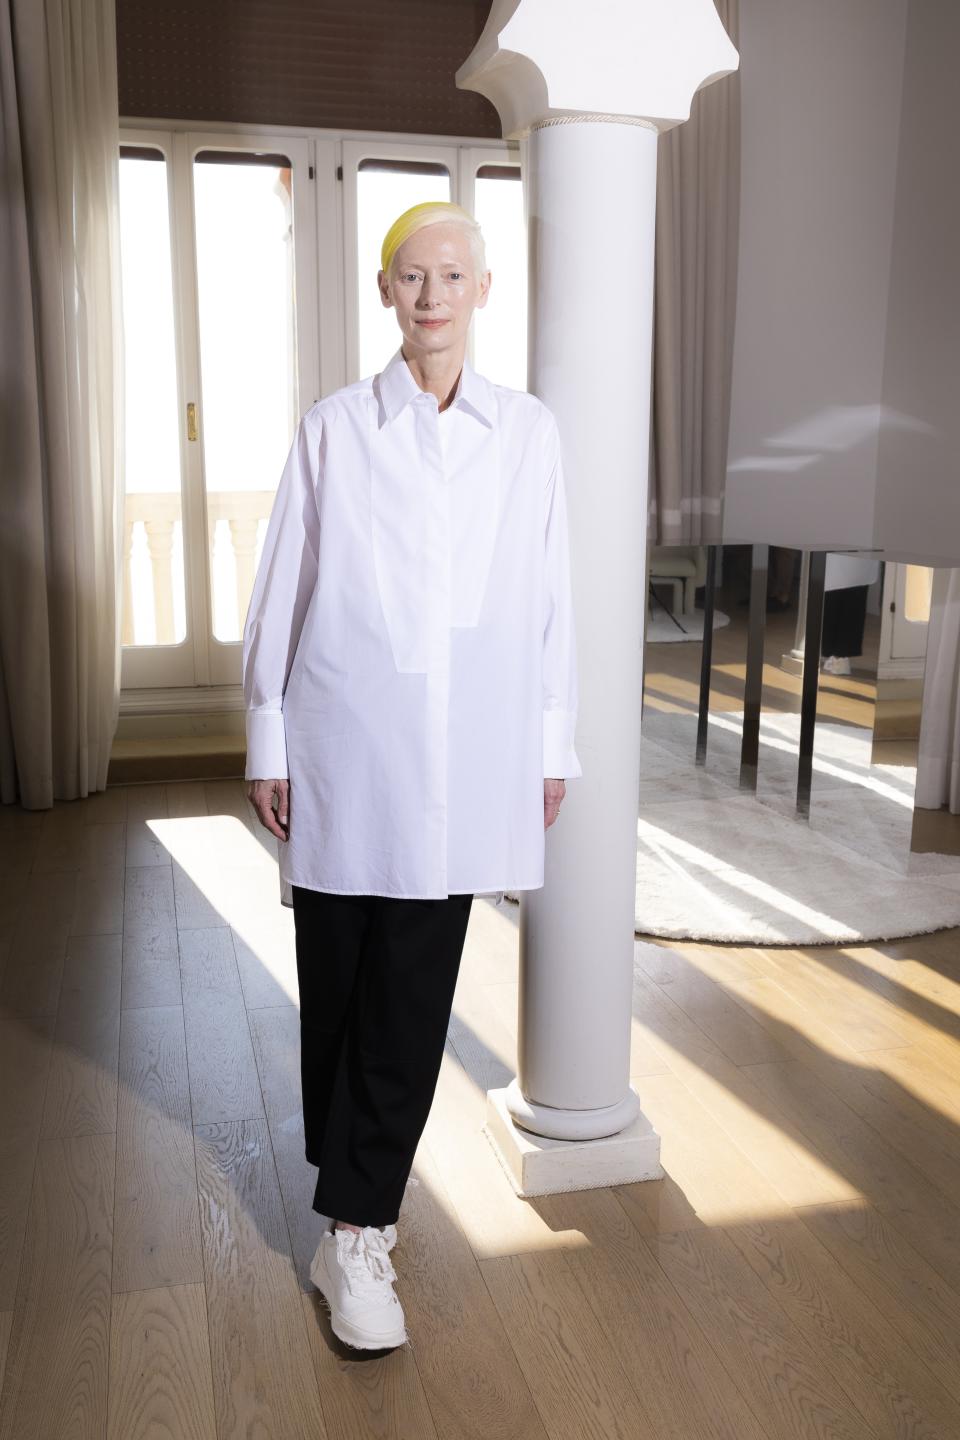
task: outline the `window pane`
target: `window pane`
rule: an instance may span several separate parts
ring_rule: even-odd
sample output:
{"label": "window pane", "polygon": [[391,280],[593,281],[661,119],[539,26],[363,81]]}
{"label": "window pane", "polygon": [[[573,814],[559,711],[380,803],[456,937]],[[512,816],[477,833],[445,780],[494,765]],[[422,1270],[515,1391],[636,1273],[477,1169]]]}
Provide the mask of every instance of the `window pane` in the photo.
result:
{"label": "window pane", "polygon": [[527,247],[519,166],[491,166],[480,168],[475,181],[475,214],[484,235],[488,267],[491,272],[491,287],[487,306],[476,312],[473,320],[474,362],[480,372],[496,382],[523,390],[527,389]]}
{"label": "window pane", "polygon": [[124,645],[167,645],[184,641],[185,619],[180,453],[168,195],[167,164],[162,152],[142,148],[120,147],[120,233],[125,362],[125,536],[123,578],[122,637]]}
{"label": "window pane", "polygon": [[400,344],[401,336],[394,309],[383,307],[377,283],[383,237],[399,215],[415,204],[434,200],[449,201],[451,197],[450,177],[447,168],[437,163],[365,160],[359,165],[357,178],[358,246],[359,375],[352,378],[359,379],[380,371]]}
{"label": "window pane", "polygon": [[203,449],[214,636],[225,643],[240,641],[270,508],[297,422],[295,315],[291,166],[285,156],[206,151],[197,154],[193,170],[197,256],[202,405],[200,432]]}

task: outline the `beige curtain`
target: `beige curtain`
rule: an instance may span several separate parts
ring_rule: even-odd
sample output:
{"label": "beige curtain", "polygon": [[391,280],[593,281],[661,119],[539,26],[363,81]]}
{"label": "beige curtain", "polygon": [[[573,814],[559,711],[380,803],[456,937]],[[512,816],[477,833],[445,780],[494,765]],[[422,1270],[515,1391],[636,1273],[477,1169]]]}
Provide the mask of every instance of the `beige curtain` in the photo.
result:
{"label": "beige curtain", "polygon": [[117,585],[120,555],[122,368],[118,200],[118,111],[114,0],[0,0],[0,156],[4,179],[0,227],[0,426],[0,800],[39,809],[104,788],[118,711],[120,654]]}
{"label": "beige curtain", "polygon": [[[719,543],[726,473],[737,271],[740,180],[740,104],[739,71],[707,86],[694,97],[689,121],[661,135],[658,144],[653,390],[649,535],[653,544]],[[733,44],[739,48],[739,0],[716,0],[717,11]]]}

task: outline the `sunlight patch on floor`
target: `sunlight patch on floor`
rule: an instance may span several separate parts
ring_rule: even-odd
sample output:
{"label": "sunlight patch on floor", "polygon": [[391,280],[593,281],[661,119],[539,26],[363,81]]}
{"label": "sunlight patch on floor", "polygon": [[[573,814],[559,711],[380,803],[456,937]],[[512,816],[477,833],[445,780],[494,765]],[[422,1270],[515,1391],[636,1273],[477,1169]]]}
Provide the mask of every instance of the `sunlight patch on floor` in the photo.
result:
{"label": "sunlight patch on floor", "polygon": [[[197,911],[194,929],[217,923],[218,915],[234,932],[291,1004],[298,1003],[292,909],[281,906],[277,863],[242,820],[229,814],[152,820],[147,823],[182,874],[174,873],[178,907],[193,904]],[[184,879],[187,887],[196,887],[198,904],[183,896]],[[192,928],[181,920],[181,928]]]}

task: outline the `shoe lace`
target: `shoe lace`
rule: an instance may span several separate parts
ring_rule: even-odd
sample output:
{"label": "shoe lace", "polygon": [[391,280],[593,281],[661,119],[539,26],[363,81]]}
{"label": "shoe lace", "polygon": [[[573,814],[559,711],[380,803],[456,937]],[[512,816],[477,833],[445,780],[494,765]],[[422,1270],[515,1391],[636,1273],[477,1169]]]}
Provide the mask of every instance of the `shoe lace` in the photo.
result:
{"label": "shoe lace", "polygon": [[[381,1289],[384,1281],[394,1281],[397,1277],[389,1256],[386,1235],[375,1227],[368,1227],[354,1232],[343,1229],[337,1229],[340,1260],[350,1292],[359,1297],[368,1292]],[[344,1240],[340,1237],[350,1237]]]}

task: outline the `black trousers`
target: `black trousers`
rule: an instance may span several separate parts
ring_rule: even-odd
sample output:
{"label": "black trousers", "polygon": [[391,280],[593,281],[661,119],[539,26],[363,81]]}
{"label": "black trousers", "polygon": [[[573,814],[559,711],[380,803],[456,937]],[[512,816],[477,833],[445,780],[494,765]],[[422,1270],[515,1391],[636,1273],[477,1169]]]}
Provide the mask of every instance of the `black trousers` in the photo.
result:
{"label": "black trousers", "polygon": [[443,899],[406,899],[336,894],[292,886],[300,1001],[301,1067],[306,1159],[319,1170],[313,1205],[318,1213],[361,1226],[394,1223],[435,1092],[473,896],[459,893]]}
{"label": "black trousers", "polygon": [[859,656],[862,652],[865,627],[868,586],[852,586],[825,592],[821,652],[822,656],[851,657]]}

